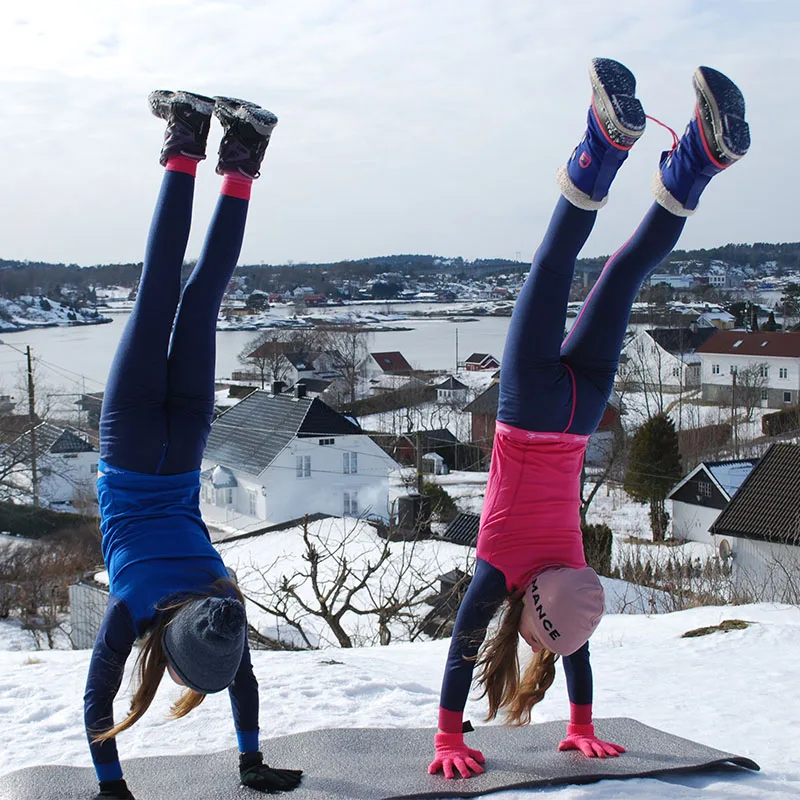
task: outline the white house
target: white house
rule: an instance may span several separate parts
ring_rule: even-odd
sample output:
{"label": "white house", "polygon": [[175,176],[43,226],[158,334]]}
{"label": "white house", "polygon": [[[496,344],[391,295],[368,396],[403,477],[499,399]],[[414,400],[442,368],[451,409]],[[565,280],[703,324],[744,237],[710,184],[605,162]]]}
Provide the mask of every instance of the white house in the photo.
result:
{"label": "white house", "polygon": [[701,371],[702,399],[721,404],[731,404],[733,392],[758,391],[760,406],[772,408],[782,408],[800,403],[800,336],[796,333],[768,332],[718,331],[695,351],[700,359]]}
{"label": "white house", "polygon": [[763,456],[711,527],[711,534],[721,556],[732,559],[734,584],[744,599],[772,602],[800,603],[800,530],[798,526],[798,510],[800,506],[800,445],[774,444]]}
{"label": "white house", "polygon": [[449,377],[434,387],[437,393],[437,403],[451,405],[463,406],[468,401],[469,387],[453,376]]}
{"label": "white house", "polygon": [[[38,500],[40,505],[65,510],[71,510],[78,507],[83,508],[96,504],[95,484],[99,457],[98,450],[82,432],[43,422],[34,427]],[[32,433],[28,430],[0,451],[0,473],[12,494],[33,495]]]}
{"label": "white house", "polygon": [[667,498],[671,503],[672,537],[709,544],[715,544],[709,529],[757,463],[757,459],[746,459],[714,462],[702,462],[689,473],[672,489]]}
{"label": "white house", "polygon": [[259,389],[217,419],[212,426],[202,466],[201,481],[201,508],[206,519],[234,523],[241,529],[257,523],[278,523],[316,513],[325,513],[337,516],[367,516],[387,520],[390,516],[387,474],[399,465],[353,422],[316,398],[269,394]]}
{"label": "white house", "polygon": [[643,330],[633,336],[623,347],[617,378],[618,383],[631,383],[651,389],[673,392],[700,386],[700,360],[694,351],[715,333],[715,328],[702,328],[695,327],[678,329],[662,328]]}
{"label": "white house", "polygon": [[385,352],[370,352],[360,367],[360,371],[363,377],[364,385],[364,394],[376,394],[413,386],[423,386],[424,382],[412,376],[413,368],[399,351],[389,351]]}
{"label": "white house", "polygon": [[697,317],[696,324],[700,327],[708,327],[723,330],[727,330],[733,328],[735,323],[735,316],[726,311],[721,309],[715,310],[708,309]]}

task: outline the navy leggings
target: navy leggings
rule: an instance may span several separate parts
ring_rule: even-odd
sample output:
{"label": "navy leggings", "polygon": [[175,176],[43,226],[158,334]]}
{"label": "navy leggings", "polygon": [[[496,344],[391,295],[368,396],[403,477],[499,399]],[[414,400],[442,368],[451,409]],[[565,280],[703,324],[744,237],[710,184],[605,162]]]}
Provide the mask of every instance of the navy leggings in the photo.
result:
{"label": "navy leggings", "polygon": [[110,465],[140,473],[174,475],[199,469],[213,416],[214,398],[216,322],[222,297],[239,257],[249,201],[221,194],[200,258],[181,294],[181,271],[190,229],[195,178],[182,172],[166,170],[149,234],[137,299],[118,346],[105,390],[100,427],[100,458]]}
{"label": "navy leggings", "polygon": [[543,241],[534,257],[531,272],[518,298],[508,332],[501,369],[498,420],[529,431],[565,432],[587,435],[594,432],[601,419],[611,392],[632,305],[644,279],[673,249],[686,221],[654,203],[629,241],[606,264],[568,336],[563,340],[567,307],[576,259],[593,227],[598,212],[579,209],[562,197],[558,201]]}

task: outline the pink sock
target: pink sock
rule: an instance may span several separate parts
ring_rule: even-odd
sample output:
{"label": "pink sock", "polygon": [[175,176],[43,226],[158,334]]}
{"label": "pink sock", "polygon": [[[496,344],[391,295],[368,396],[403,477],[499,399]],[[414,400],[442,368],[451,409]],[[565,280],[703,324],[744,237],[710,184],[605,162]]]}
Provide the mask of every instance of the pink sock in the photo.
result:
{"label": "pink sock", "polygon": [[251,196],[252,179],[238,172],[226,172],[224,176],[221,190],[221,194],[245,200],[249,200]]}
{"label": "pink sock", "polygon": [[168,171],[182,172],[195,177],[199,160],[181,155],[169,157],[164,168]]}

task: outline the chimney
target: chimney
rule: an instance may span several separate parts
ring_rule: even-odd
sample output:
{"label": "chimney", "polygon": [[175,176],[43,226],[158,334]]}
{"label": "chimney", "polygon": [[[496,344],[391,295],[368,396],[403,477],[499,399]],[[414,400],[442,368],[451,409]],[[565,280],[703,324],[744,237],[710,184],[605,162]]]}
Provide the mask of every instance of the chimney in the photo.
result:
{"label": "chimney", "polygon": [[278,381],[273,381],[272,386],[272,394],[276,396],[281,394],[285,385],[283,381],[277,380]]}
{"label": "chimney", "polygon": [[307,385],[299,383],[295,387],[296,397],[299,399],[306,398],[307,394]]}

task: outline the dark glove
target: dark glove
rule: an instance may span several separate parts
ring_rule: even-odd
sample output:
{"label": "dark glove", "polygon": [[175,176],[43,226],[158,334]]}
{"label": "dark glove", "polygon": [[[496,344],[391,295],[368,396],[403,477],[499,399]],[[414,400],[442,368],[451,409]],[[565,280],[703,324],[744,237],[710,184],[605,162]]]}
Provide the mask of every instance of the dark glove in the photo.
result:
{"label": "dark glove", "polygon": [[100,788],[100,792],[95,796],[94,800],[135,800],[124,779],[120,779],[113,781],[101,781],[99,784]]}
{"label": "dark glove", "polygon": [[255,751],[239,755],[239,767],[241,783],[246,786],[262,792],[269,792],[290,791],[298,786],[301,780],[302,770],[282,769],[272,768],[263,762],[263,757],[261,751]]}

